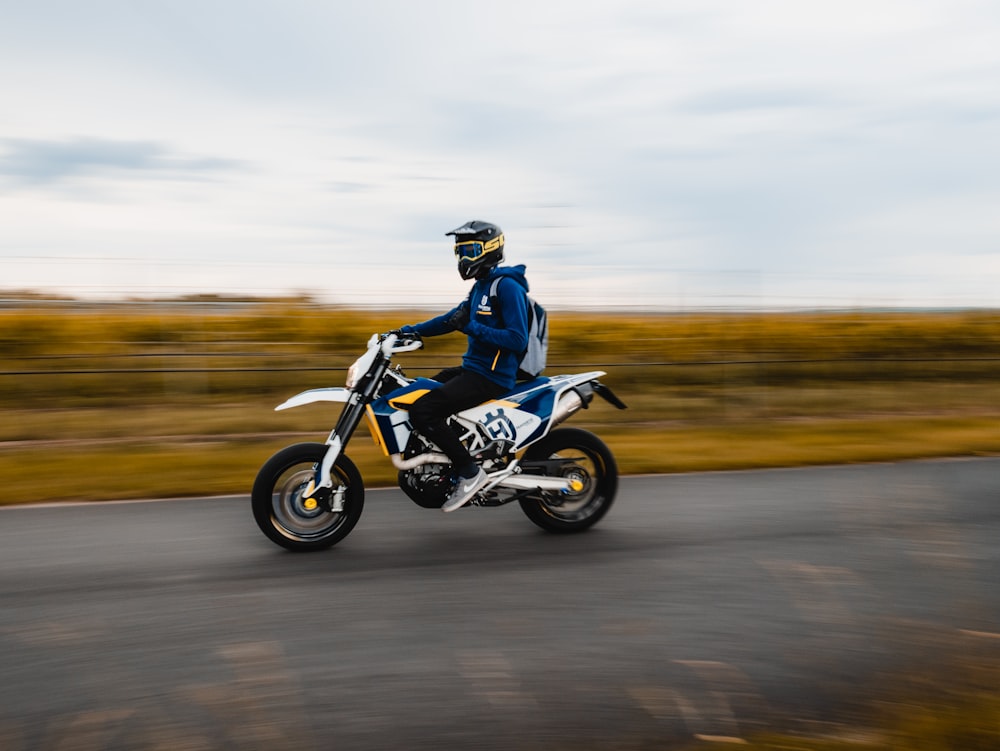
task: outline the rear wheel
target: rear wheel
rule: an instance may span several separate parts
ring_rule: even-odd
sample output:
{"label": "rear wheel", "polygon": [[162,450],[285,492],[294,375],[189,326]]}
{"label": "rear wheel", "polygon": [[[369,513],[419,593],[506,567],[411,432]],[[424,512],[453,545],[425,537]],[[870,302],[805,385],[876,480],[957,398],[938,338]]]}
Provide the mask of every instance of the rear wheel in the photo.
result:
{"label": "rear wheel", "polygon": [[582,429],[563,428],[554,431],[526,450],[522,462],[525,472],[565,478],[572,480],[576,489],[566,493],[555,491],[541,491],[536,495],[519,500],[521,507],[530,520],[547,531],[560,533],[577,532],[588,529],[600,520],[610,508],[616,495],[618,474],[616,463],[610,449],[595,435]]}
{"label": "rear wheel", "polygon": [[361,516],[364,500],[364,489],[361,476],[353,462],[343,454],[337,459],[331,472],[334,487],[326,499],[321,492],[310,496],[307,491],[328,448],[325,444],[303,443],[287,447],[270,458],[259,471],[252,490],[251,501],[254,518],[259,528],[271,541],[290,550],[301,552],[326,549],[343,539],[353,528]]}

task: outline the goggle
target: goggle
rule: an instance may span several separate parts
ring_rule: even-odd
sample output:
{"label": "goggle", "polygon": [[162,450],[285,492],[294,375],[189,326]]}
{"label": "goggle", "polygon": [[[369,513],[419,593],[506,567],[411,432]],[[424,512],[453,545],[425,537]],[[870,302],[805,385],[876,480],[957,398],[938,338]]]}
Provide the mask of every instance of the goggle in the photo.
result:
{"label": "goggle", "polygon": [[468,241],[464,242],[456,243],[454,249],[455,254],[458,259],[475,260],[486,254],[484,243],[477,241]]}
{"label": "goggle", "polygon": [[458,259],[473,261],[478,259],[487,253],[492,252],[502,247],[503,241],[503,236],[501,235],[485,243],[481,241],[470,241],[456,242],[454,248],[455,255]]}

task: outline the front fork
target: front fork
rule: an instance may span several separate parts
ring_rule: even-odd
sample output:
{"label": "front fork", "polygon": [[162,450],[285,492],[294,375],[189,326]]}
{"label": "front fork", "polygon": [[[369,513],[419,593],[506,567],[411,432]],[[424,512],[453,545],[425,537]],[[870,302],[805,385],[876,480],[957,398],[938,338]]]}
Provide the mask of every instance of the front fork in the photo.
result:
{"label": "front fork", "polygon": [[[304,492],[306,503],[312,501],[325,506],[329,505],[333,489],[332,470],[344,447],[349,440],[363,417],[365,405],[363,397],[355,391],[351,396],[326,442],[328,448],[312,480]],[[335,499],[335,505],[342,506],[342,500],[339,496]],[[330,507],[332,511],[338,511],[343,509]]]}

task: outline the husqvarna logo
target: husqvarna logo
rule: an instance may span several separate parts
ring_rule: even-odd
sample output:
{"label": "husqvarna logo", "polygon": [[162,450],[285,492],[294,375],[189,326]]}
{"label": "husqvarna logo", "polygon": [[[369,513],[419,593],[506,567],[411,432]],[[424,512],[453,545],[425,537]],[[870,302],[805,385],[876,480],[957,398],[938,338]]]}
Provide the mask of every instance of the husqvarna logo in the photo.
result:
{"label": "husqvarna logo", "polygon": [[483,422],[485,429],[490,437],[495,440],[500,439],[513,441],[516,436],[516,432],[513,423],[505,414],[503,408],[499,408],[494,412],[490,412],[483,418]]}

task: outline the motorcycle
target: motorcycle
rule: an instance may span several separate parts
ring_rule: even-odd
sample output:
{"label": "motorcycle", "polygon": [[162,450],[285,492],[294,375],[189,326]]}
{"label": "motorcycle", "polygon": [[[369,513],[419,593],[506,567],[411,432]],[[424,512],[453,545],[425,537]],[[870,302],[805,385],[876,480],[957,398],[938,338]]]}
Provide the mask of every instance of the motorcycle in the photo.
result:
{"label": "motorcycle", "polygon": [[[408,406],[440,383],[427,378],[407,378],[400,366],[390,367],[394,355],[421,349],[424,342],[416,334],[373,334],[364,353],[348,370],[346,386],[312,389],[297,394],[275,408],[279,411],[320,402],[344,403],[338,420],[325,443],[301,443],[285,447],[266,461],[256,476],[251,497],[254,519],[265,537],[291,551],[314,551],[328,548],[345,538],[359,521],[364,505],[364,484],[358,468],[343,452],[363,418],[376,443],[398,470],[398,484],[408,498],[423,508],[441,508],[454,484],[450,460],[431,442],[413,430],[408,420]],[[559,534],[589,529],[607,513],[616,496],[618,473],[614,456],[605,443],[588,430],[556,427],[599,396],[620,410],[627,406],[599,379],[605,371],[590,372],[537,378],[520,384],[503,396],[454,415],[449,422],[488,476],[488,481],[467,506],[494,507],[517,501],[528,518],[542,529]]]}

